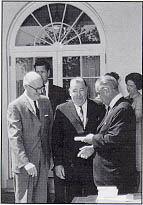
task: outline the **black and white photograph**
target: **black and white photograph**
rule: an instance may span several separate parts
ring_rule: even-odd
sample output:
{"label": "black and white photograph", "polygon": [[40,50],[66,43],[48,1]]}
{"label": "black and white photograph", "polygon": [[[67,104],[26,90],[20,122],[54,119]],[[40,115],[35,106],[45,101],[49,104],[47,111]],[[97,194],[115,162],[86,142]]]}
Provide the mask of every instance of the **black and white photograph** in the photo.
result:
{"label": "black and white photograph", "polygon": [[0,204],[134,204],[142,204],[142,144],[143,140],[142,131],[142,24],[142,14],[143,6],[142,1],[77,1],[7,0],[1,0],[1,7],[1,198]]}

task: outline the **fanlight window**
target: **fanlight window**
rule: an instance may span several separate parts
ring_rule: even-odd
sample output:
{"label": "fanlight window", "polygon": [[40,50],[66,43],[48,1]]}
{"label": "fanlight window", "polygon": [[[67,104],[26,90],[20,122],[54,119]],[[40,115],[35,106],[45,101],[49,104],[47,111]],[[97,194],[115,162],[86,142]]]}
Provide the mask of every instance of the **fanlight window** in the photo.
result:
{"label": "fanlight window", "polygon": [[36,10],[29,15],[22,24],[17,34],[16,39],[15,46],[48,46],[52,45],[57,42],[64,45],[68,45],[91,44],[100,44],[100,39],[99,34],[96,26],[89,16],[81,10],[71,5],[60,3],[53,4],[48,4]]}

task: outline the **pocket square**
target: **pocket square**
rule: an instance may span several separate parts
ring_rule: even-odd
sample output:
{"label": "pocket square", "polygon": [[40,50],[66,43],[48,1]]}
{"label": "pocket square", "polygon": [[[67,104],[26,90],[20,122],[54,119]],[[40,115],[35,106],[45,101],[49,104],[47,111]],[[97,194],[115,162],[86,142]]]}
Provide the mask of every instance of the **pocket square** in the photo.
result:
{"label": "pocket square", "polygon": [[50,115],[46,114],[45,113],[44,117],[48,117]]}

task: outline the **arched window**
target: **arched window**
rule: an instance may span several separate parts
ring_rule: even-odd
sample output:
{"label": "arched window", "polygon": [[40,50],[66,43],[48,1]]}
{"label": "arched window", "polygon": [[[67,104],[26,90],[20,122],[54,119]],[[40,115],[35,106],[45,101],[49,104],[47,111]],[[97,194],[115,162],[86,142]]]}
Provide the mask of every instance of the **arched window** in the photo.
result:
{"label": "arched window", "polygon": [[13,22],[8,36],[9,76],[9,101],[13,100],[23,92],[22,80],[25,72],[32,70],[36,58],[45,58],[51,66],[52,74],[50,79],[51,83],[61,86],[68,89],[70,79],[76,76],[84,77],[90,89],[90,97],[95,98],[94,84],[97,77],[104,72],[105,66],[105,36],[101,20],[96,12],[88,3],[80,2],[60,3],[56,2],[52,3],[42,2],[30,2],[18,14]]}

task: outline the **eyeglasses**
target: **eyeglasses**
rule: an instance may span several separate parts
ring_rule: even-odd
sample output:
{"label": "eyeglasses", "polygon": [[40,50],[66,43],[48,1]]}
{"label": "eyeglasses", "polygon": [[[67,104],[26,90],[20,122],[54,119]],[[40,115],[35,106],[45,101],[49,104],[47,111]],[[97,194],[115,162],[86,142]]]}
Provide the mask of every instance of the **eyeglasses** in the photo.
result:
{"label": "eyeglasses", "polygon": [[27,85],[32,88],[37,92],[39,91],[39,92],[46,86],[39,87],[41,88],[35,88],[30,85]]}

